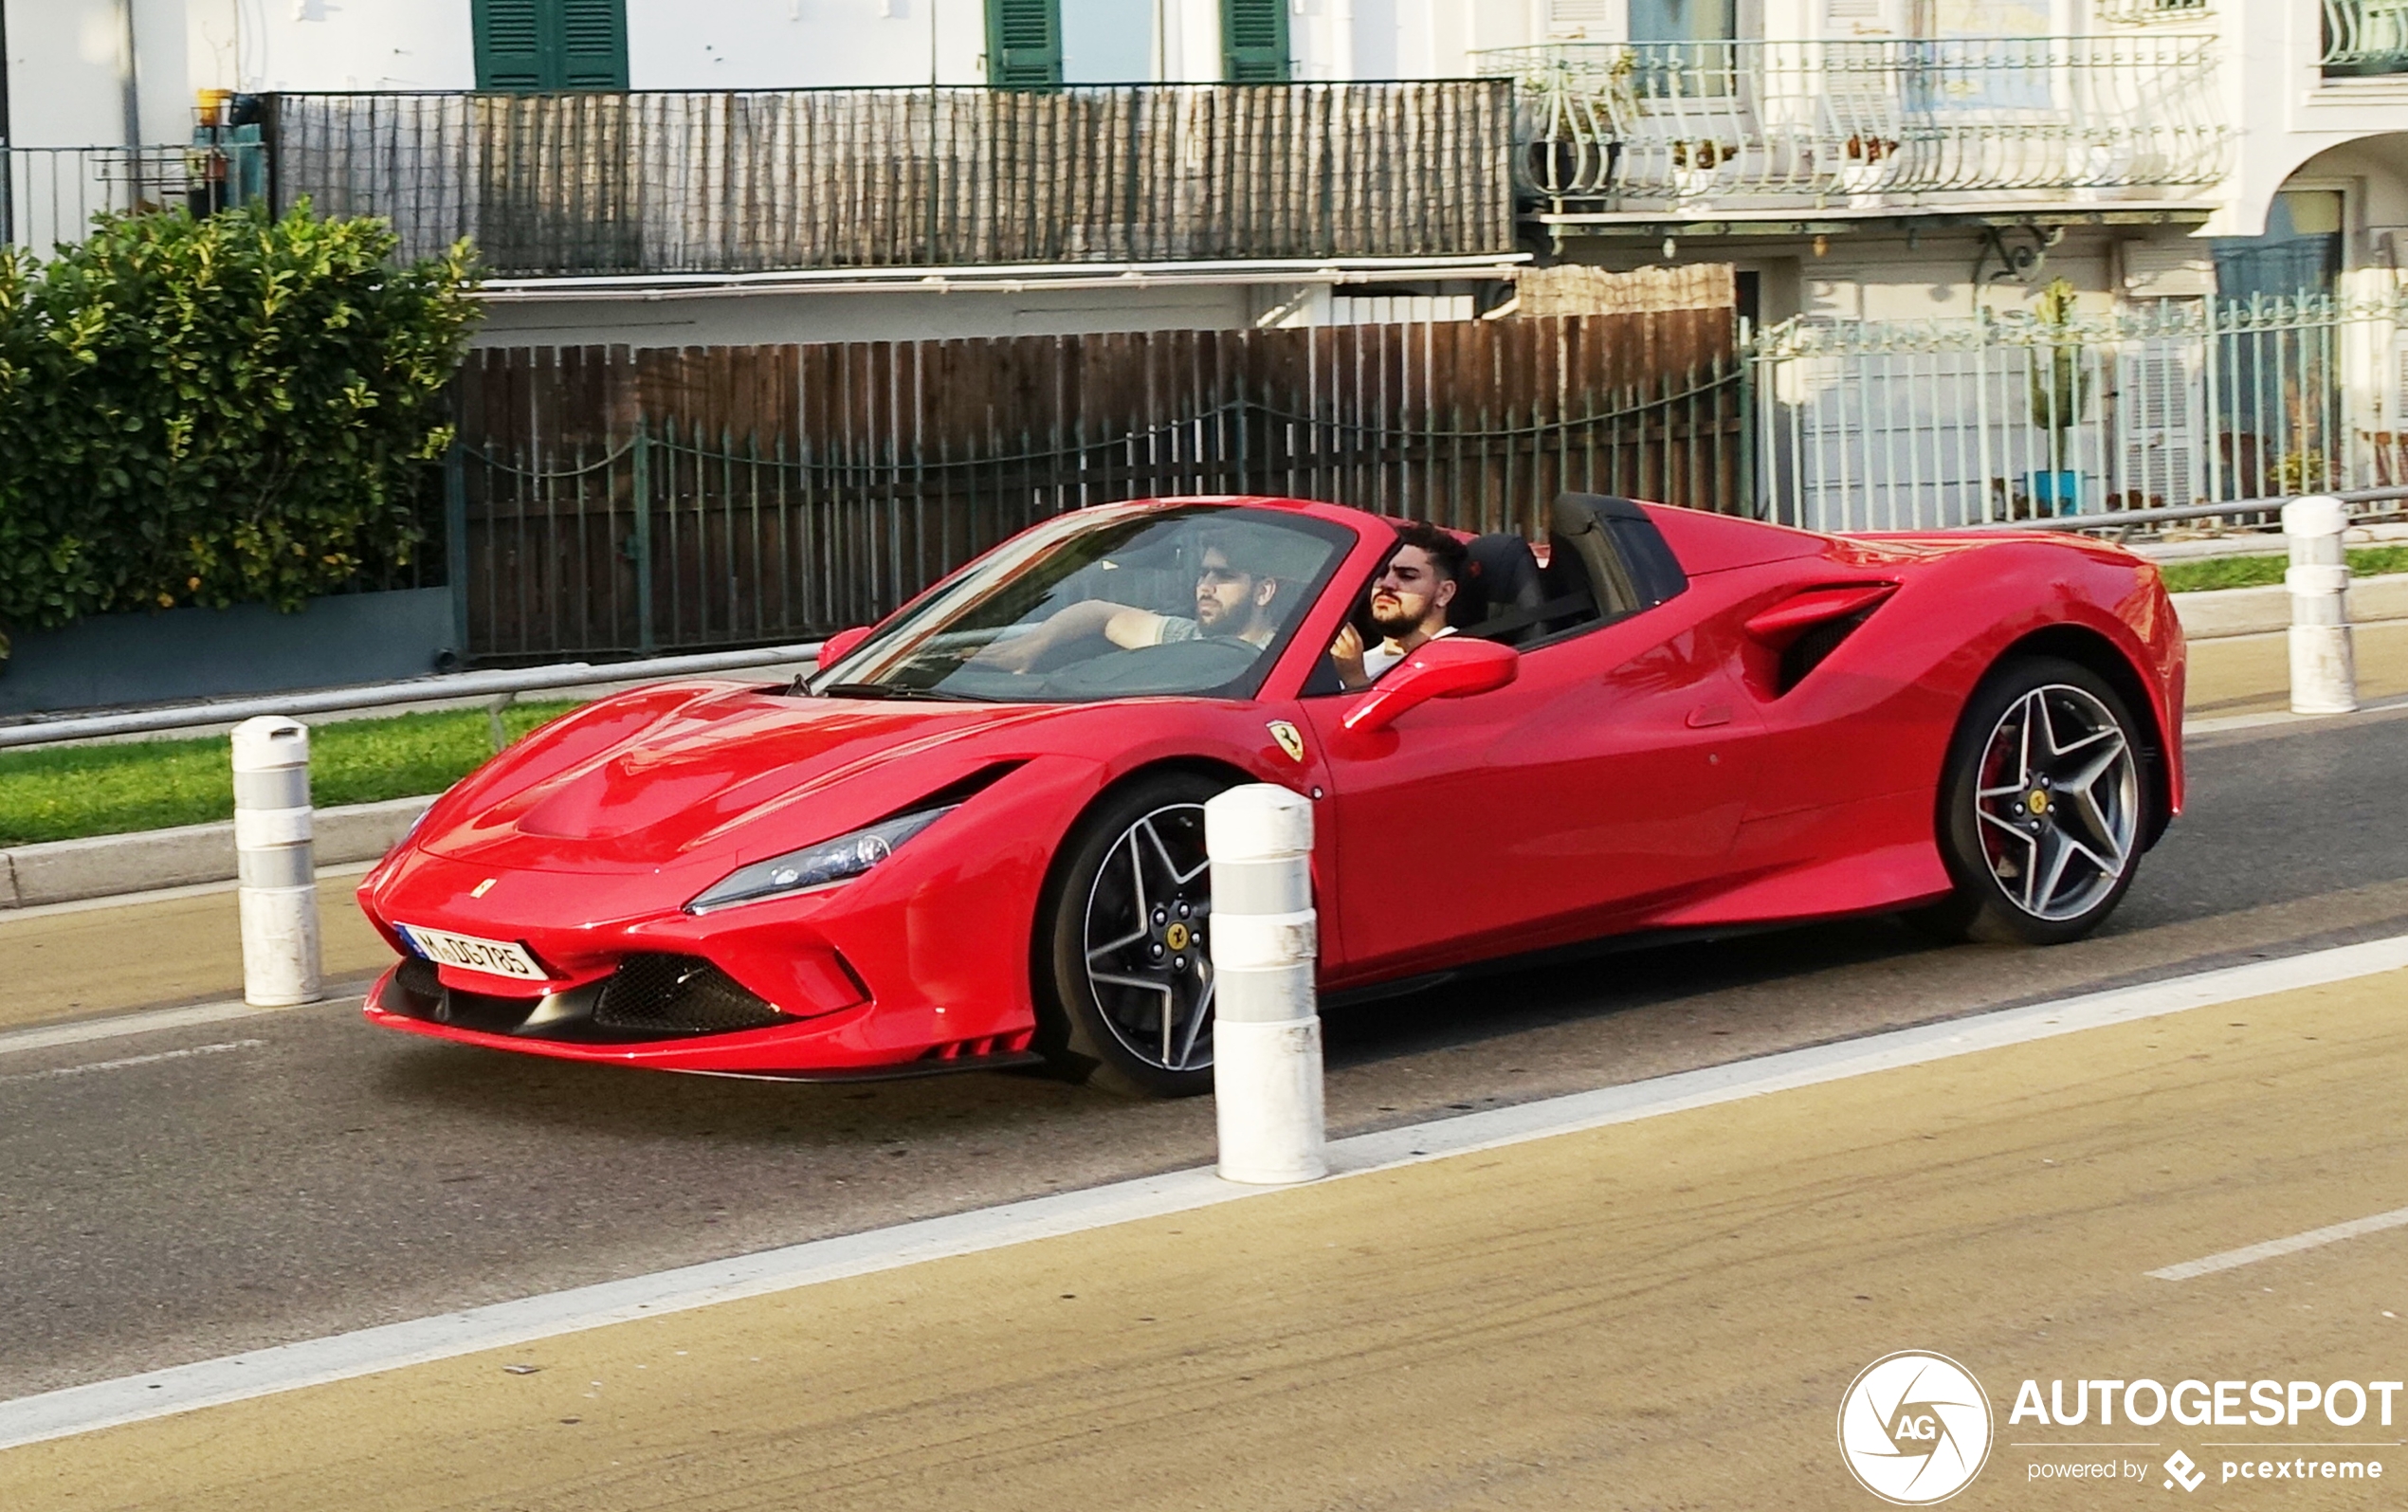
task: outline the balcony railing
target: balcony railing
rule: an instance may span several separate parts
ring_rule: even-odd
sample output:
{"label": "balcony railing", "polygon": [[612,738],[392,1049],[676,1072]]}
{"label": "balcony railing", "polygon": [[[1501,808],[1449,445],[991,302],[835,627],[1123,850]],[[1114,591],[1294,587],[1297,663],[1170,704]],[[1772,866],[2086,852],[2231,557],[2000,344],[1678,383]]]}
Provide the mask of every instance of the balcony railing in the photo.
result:
{"label": "balcony railing", "polygon": [[2324,40],[2323,71],[2328,78],[2408,73],[2408,0],[2323,0]]}
{"label": "balcony railing", "polygon": [[2221,177],[2228,137],[2214,92],[2212,38],[2136,33],[2123,36],[1822,42],[1754,41],[1668,44],[1568,44],[1484,53],[1483,69],[1519,81],[1516,169],[1523,191],[1564,210],[1647,212],[1945,204],[1998,197],[2147,198]]}
{"label": "balcony railing", "polygon": [[2213,13],[2209,0],[2097,0],[2095,13],[2100,21],[2126,25],[2145,25],[2162,23],[2198,23],[2210,17]]}
{"label": "balcony railing", "polygon": [[772,272],[800,269],[1445,255],[1511,251],[1510,87],[1502,80],[1394,83],[1106,86],[1041,93],[957,88],[539,95],[283,95],[272,101],[279,202],[308,195],[321,212],[374,213],[392,219],[408,253],[425,253],[469,236],[495,275],[521,277]]}
{"label": "balcony railing", "polygon": [[15,245],[46,257],[57,245],[81,241],[98,213],[182,209],[200,214],[265,197],[266,187],[265,147],[257,140],[228,140],[221,144],[11,148],[0,150],[0,245]]}

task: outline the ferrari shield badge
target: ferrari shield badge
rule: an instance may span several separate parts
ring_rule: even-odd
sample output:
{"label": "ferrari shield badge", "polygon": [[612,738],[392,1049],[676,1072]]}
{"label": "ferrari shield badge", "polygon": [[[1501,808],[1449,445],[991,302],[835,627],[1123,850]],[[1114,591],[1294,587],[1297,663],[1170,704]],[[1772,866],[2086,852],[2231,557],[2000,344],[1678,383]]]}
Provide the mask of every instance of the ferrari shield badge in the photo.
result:
{"label": "ferrari shield badge", "polygon": [[1268,725],[1268,729],[1280,747],[1290,759],[1302,763],[1305,757],[1305,749],[1303,738],[1295,726],[1286,720],[1272,720]]}

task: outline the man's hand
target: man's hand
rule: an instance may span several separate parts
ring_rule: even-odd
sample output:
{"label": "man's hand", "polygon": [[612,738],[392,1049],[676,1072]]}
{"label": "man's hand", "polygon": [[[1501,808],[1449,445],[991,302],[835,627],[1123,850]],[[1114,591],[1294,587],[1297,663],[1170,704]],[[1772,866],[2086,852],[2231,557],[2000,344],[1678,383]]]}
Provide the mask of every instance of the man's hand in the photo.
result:
{"label": "man's hand", "polygon": [[1359,631],[1350,623],[1342,628],[1333,643],[1329,653],[1336,666],[1341,684],[1349,690],[1360,690],[1371,686],[1371,681],[1364,668],[1364,645]]}

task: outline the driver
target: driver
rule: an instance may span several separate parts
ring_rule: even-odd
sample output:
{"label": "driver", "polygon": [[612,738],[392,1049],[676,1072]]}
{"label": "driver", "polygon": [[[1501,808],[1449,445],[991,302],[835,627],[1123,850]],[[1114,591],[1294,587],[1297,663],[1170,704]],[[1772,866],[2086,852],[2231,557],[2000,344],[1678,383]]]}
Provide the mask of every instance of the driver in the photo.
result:
{"label": "driver", "polygon": [[1366,649],[1361,632],[1351,622],[1341,631],[1329,652],[1342,685],[1349,690],[1366,689],[1381,675],[1429,641],[1454,633],[1448,622],[1449,608],[1456,598],[1469,556],[1463,545],[1450,534],[1427,523],[1412,522],[1397,527],[1398,546],[1371,587],[1369,605],[1372,626],[1384,639]]}
{"label": "driver", "polygon": [[1012,671],[1025,671],[1051,648],[1099,632],[1118,647],[1135,648],[1188,640],[1229,637],[1257,648],[1268,647],[1280,630],[1280,621],[1272,611],[1290,578],[1279,570],[1280,549],[1257,531],[1232,525],[1205,536],[1200,554],[1192,617],[1167,614],[1104,600],[1090,600],[1068,606],[1028,632],[986,650],[981,659]]}

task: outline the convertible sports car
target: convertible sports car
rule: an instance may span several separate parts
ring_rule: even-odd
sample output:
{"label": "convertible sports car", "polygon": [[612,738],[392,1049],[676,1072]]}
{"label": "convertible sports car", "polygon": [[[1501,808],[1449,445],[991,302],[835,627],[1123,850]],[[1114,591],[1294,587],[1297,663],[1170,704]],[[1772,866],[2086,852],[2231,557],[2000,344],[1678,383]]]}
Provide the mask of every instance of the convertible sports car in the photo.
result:
{"label": "convertible sports car", "polygon": [[1213,986],[1202,802],[1236,782],[1278,782],[1315,799],[1323,992],[1371,990],[1612,936],[1707,933],[1864,911],[1901,910],[1945,935],[2039,944],[2079,938],[2108,915],[2180,803],[2184,643],[2154,568],[2113,546],[2029,533],[1837,537],[1617,499],[1565,495],[1540,552],[1516,534],[1473,537],[1453,624],[1362,692],[1342,689],[1328,650],[1397,543],[1392,521],[1332,504],[1256,498],[1158,500],[1073,511],[1010,538],[878,625],[830,639],[816,674],[783,686],[699,680],[610,697],[544,727],[452,789],[358,889],[364,910],[405,959],[374,986],[365,1012],[385,1027],[497,1048],[689,1071],[827,1079],[1040,1063],[1125,1092],[1177,1096],[1210,1086]]}

